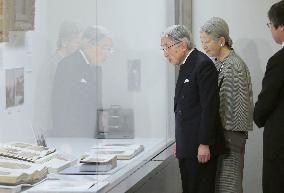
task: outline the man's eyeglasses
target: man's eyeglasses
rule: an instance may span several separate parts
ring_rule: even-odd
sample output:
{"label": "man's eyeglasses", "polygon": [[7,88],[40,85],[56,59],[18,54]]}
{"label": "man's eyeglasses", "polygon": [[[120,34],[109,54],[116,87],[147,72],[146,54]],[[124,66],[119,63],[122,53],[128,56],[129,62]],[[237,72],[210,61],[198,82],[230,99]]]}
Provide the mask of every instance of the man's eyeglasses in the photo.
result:
{"label": "man's eyeglasses", "polygon": [[169,46],[161,46],[161,50],[165,52],[168,52],[169,49],[174,46],[182,42],[180,41],[178,42],[177,42]]}
{"label": "man's eyeglasses", "polygon": [[104,47],[100,48],[104,51],[109,53],[112,54],[114,53],[114,48],[110,47],[111,48]]}
{"label": "man's eyeglasses", "polygon": [[266,24],[269,29],[271,29],[272,25],[272,22],[269,22]]}

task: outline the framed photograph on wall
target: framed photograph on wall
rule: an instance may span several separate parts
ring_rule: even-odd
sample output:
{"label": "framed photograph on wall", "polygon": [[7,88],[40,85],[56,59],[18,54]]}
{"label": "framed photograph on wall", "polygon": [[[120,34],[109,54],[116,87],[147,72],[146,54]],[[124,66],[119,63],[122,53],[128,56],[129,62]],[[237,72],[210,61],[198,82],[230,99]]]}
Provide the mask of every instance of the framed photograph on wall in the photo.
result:
{"label": "framed photograph on wall", "polygon": [[14,14],[10,17],[12,17],[12,23],[10,27],[10,30],[13,31],[29,31],[34,29],[34,25],[35,5],[35,0],[9,0],[13,3],[11,12],[12,11]]}
{"label": "framed photograph on wall", "polygon": [[0,0],[0,42],[7,42],[9,39],[9,30],[11,25],[13,21],[12,22],[13,16],[12,18],[13,12],[11,11],[13,11],[12,7],[14,3],[13,4],[13,0]]}
{"label": "framed photograph on wall", "polygon": [[0,42],[7,42],[9,39],[9,31],[29,31],[34,29],[34,25],[35,5],[35,0],[0,0]]}
{"label": "framed photograph on wall", "polygon": [[7,69],[5,74],[6,76],[6,100],[6,109],[12,107],[18,106],[23,104],[24,102],[24,69],[22,66],[21,68],[9,69]]}

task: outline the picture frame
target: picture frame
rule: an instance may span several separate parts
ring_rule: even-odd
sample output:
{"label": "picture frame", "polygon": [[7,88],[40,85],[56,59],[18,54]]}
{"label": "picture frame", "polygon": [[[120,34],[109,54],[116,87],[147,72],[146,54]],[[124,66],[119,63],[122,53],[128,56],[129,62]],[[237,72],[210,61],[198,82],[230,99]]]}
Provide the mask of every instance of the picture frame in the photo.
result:
{"label": "picture frame", "polygon": [[9,31],[29,31],[34,30],[35,5],[35,0],[0,0],[0,42],[8,42],[9,40]]}
{"label": "picture frame", "polygon": [[7,42],[9,39],[9,30],[12,23],[13,22],[12,19],[13,12],[12,7],[14,3],[13,0],[12,1],[8,0],[0,0],[0,42]]}
{"label": "picture frame", "polygon": [[6,81],[5,79],[6,97],[6,109],[13,107],[20,106],[24,104],[24,67],[18,67],[20,68],[7,69],[6,68],[5,73]]}
{"label": "picture frame", "polygon": [[34,30],[34,26],[35,8],[35,0],[10,0],[11,2],[9,6],[11,7],[10,14],[11,14],[10,25],[10,31],[29,31]]}

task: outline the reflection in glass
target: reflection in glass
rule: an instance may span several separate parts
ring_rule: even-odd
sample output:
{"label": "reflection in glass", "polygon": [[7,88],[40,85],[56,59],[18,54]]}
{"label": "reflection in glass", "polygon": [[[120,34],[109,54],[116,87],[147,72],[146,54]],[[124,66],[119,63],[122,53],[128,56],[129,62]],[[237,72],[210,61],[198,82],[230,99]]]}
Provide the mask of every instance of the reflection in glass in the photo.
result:
{"label": "reflection in glass", "polygon": [[82,34],[80,48],[70,55],[61,60],[58,65],[55,76],[52,94],[52,116],[54,132],[56,136],[76,136],[95,137],[96,122],[97,114],[97,109],[102,107],[102,70],[100,65],[106,60],[109,55],[106,50],[110,50],[112,47],[112,41],[106,29],[100,26],[92,26],[87,28]]}
{"label": "reflection in glass", "polygon": [[6,70],[6,108],[18,106],[23,104],[24,102],[24,68],[17,68],[13,69],[10,69]]}

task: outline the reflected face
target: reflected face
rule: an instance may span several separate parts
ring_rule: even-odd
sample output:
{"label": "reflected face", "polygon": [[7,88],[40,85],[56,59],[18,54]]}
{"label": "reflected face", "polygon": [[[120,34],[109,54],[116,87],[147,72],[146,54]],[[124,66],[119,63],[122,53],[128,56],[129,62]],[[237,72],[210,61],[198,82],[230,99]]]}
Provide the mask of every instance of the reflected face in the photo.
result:
{"label": "reflected face", "polygon": [[208,56],[213,57],[218,57],[220,54],[221,47],[221,43],[219,41],[215,41],[212,37],[213,36],[209,35],[205,32],[201,32],[200,34],[200,38],[202,47]]}
{"label": "reflected face", "polygon": [[112,39],[108,38],[106,38],[102,40],[96,45],[98,46],[90,46],[90,48],[88,50],[89,59],[92,64],[100,64],[106,61],[107,58],[112,54],[113,50],[113,44]]}
{"label": "reflected face", "polygon": [[100,42],[97,47],[97,52],[100,52],[99,56],[101,57],[101,60],[105,61],[113,52],[113,44],[112,39],[108,38],[106,38]]}
{"label": "reflected face", "polygon": [[174,42],[170,39],[166,37],[162,37],[161,40],[161,47],[163,50],[165,58],[172,64],[177,65],[181,64],[185,56],[187,48],[182,45],[183,42],[177,42],[179,43]]}
{"label": "reflected face", "polygon": [[80,45],[80,37],[78,36],[74,36],[70,41],[66,42],[66,46],[67,44],[66,48],[68,52],[68,53],[72,53],[78,49],[79,49]]}
{"label": "reflected face", "polygon": [[270,30],[273,38],[276,43],[281,44],[282,44],[282,43],[284,40],[284,26],[278,26],[276,29],[272,23],[270,26]]}

